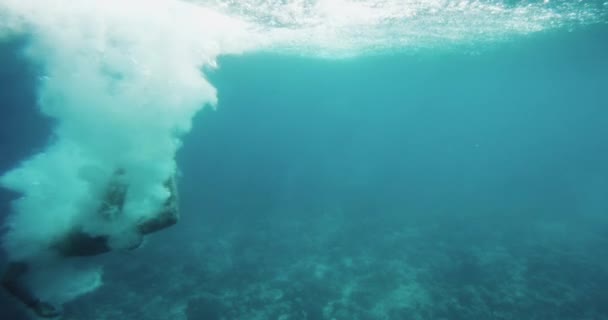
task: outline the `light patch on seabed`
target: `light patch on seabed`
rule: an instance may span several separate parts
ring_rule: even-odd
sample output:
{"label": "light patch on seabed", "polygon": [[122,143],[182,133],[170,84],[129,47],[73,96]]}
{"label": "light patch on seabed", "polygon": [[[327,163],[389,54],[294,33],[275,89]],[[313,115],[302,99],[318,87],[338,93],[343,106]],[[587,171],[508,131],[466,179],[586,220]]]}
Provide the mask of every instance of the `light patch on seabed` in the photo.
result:
{"label": "light patch on seabed", "polygon": [[[32,259],[46,250],[52,241],[78,224],[93,234],[108,234],[118,238],[137,220],[156,210],[169,194],[162,183],[177,170],[174,158],[182,136],[190,130],[192,117],[205,105],[216,103],[216,90],[205,78],[200,69],[216,67],[217,56],[260,50],[330,57],[348,56],[386,50],[443,47],[460,43],[490,42],[555,28],[568,28],[605,21],[608,6],[581,1],[539,2],[509,6],[496,1],[394,0],[320,0],[316,1],[226,0],[213,1],[141,0],[122,1],[116,0],[1,0],[0,5],[0,40],[15,36],[25,36],[29,40],[25,55],[41,69],[37,92],[41,112],[57,120],[53,140],[45,150],[27,159],[1,177],[1,185],[24,195],[14,202],[3,244],[10,257],[15,260]],[[94,213],[108,178],[116,168],[125,168],[130,186],[124,219],[108,224],[97,220]]]}

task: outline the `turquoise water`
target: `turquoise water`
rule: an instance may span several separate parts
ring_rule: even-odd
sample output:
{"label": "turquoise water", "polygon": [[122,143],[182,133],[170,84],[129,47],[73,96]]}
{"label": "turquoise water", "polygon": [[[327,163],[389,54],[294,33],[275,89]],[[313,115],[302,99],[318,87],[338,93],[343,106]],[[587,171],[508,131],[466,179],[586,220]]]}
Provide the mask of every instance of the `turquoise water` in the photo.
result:
{"label": "turquoise water", "polygon": [[[550,33],[498,46],[480,55],[429,52],[421,55],[400,54],[338,61],[324,61],[262,54],[221,60],[222,69],[210,76],[220,92],[218,110],[203,112],[197,119],[198,128],[185,139],[185,146],[179,155],[184,176],[184,200],[194,190],[190,209],[206,213],[200,224],[212,224],[212,234],[241,230],[242,221],[247,221],[244,231],[228,236],[243,247],[233,249],[247,268],[260,283],[234,284],[233,290],[253,290],[248,296],[260,305],[248,306],[228,318],[251,318],[260,311],[270,319],[285,313],[296,319],[565,319],[606,317],[602,289],[607,285],[606,262],[601,252],[606,244],[608,155],[605,145],[608,130],[605,86],[608,81],[603,27],[572,33]],[[274,289],[289,296],[277,300],[262,296]],[[226,299],[230,303],[239,303],[239,297]]]}
{"label": "turquoise water", "polygon": [[[465,28],[444,30],[446,35],[460,34],[463,38],[445,39],[431,31],[408,38],[407,26],[422,27],[435,16],[427,12],[427,19],[397,20],[394,44],[385,41],[391,37],[365,38],[370,34],[386,35],[387,24],[367,34],[365,26],[349,45],[310,40],[306,30],[301,41],[275,43],[235,54],[230,51],[202,67],[205,77],[218,93],[215,104],[205,85],[191,79],[182,64],[155,69],[156,57],[167,57],[167,51],[139,52],[137,45],[125,44],[151,71],[144,80],[119,58],[109,55],[99,78],[88,74],[90,62],[86,45],[75,50],[39,44],[35,38],[5,41],[0,49],[1,153],[3,179],[2,208],[6,222],[4,243],[8,258],[14,258],[32,224],[52,235],[52,228],[23,217],[59,218],[68,217],[64,205],[40,198],[50,193],[60,199],[86,199],[72,173],[93,185],[94,174],[117,162],[132,171],[154,176],[175,159],[179,179],[181,219],[178,225],[148,237],[143,247],[133,252],[120,251],[90,259],[103,268],[103,285],[63,303],[64,319],[366,319],[607,319],[608,258],[604,255],[608,239],[608,33],[604,14],[584,8],[606,8],[600,1],[571,8],[567,2],[555,2],[556,9],[593,17],[583,24],[560,18],[540,19],[541,2],[503,4],[521,9],[494,24],[472,0],[464,16],[475,20]],[[228,1],[227,8],[263,21],[284,21],[284,7],[258,17],[267,2],[244,8]],[[0,311],[11,319],[27,318],[27,313],[5,294],[0,295]],[[307,26],[318,17],[305,10],[291,22]],[[20,194],[29,200],[29,211],[8,203]],[[73,80],[63,68],[66,60],[79,67]],[[527,33],[537,20],[554,26]],[[165,149],[165,135],[182,141]],[[454,13],[453,20],[442,16],[446,28],[463,16]],[[134,174],[133,186],[152,182]],[[400,4],[387,1],[384,6],[402,12]],[[191,131],[184,130],[183,120],[193,121]],[[77,147],[64,154],[63,143]],[[422,36],[416,47],[406,45]],[[97,79],[109,80],[97,88]]]}

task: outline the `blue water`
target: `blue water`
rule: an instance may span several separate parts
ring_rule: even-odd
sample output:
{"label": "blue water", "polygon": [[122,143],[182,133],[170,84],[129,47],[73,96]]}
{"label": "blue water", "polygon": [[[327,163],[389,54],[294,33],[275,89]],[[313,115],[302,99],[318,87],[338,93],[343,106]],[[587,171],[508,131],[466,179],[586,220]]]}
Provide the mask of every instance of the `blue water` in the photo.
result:
{"label": "blue water", "polygon": [[[218,91],[219,105],[199,112],[179,154],[182,221],[178,225],[151,237],[140,251],[100,257],[107,266],[104,287],[65,306],[65,319],[578,319],[608,319],[608,259],[605,253],[608,242],[608,31],[606,26],[591,26],[574,31],[556,30],[487,46],[478,52],[451,50],[422,50],[331,60],[263,52],[220,58],[220,68],[206,73]],[[35,67],[20,57],[19,42],[0,47],[0,98],[2,109],[0,132],[0,170],[5,171],[47,144],[52,123],[35,112]],[[3,294],[0,309],[17,320],[24,312]],[[4,212],[12,195],[3,192],[1,208]]]}

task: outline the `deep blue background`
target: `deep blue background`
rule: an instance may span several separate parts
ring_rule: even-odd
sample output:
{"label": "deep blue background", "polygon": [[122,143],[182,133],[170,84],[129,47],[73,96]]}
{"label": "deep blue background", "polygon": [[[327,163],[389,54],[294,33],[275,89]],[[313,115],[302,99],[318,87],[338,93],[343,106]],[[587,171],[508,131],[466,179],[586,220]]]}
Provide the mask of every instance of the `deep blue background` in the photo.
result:
{"label": "deep blue background", "polygon": [[197,118],[194,131],[186,137],[179,159],[185,183],[197,190],[196,201],[188,201],[188,190],[184,194],[184,204],[206,208],[208,212],[226,212],[232,206],[267,208],[285,205],[322,207],[334,201],[349,206],[398,207],[412,213],[448,211],[458,215],[468,210],[496,211],[511,215],[521,212],[527,215],[567,216],[604,215],[608,206],[604,199],[608,188],[608,107],[605,89],[608,82],[608,64],[605,28],[593,28],[580,32],[542,34],[491,48],[476,55],[437,50],[413,54],[401,54],[333,61],[277,56],[264,54],[221,59],[221,69],[208,76],[219,90],[218,109],[202,111]]}

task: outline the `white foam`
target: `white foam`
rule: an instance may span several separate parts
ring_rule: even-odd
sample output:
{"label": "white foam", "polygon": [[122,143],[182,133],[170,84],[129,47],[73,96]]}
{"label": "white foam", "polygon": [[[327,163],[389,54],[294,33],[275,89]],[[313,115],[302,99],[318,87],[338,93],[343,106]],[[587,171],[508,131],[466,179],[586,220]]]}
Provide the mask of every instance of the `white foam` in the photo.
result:
{"label": "white foam", "polygon": [[174,155],[180,144],[179,137],[190,129],[192,117],[199,109],[216,101],[215,89],[205,80],[200,71],[204,64],[212,64],[219,53],[235,53],[247,48],[253,41],[252,36],[243,41],[245,24],[209,10],[177,1],[129,1],[10,1],[2,2],[2,12],[11,17],[9,25],[32,36],[27,56],[44,69],[44,75],[40,80],[38,92],[40,109],[46,114],[58,120],[53,143],[43,152],[22,163],[19,167],[5,174],[1,181],[4,186],[21,192],[24,196],[15,203],[14,212],[9,219],[10,230],[3,240],[12,259],[24,259],[46,249],[50,243],[77,223],[84,224],[87,230],[102,229],[93,216],[108,176],[117,168],[125,168],[129,182],[129,191],[124,220],[118,225],[105,225],[102,232],[121,231],[131,222],[155,211],[169,194],[162,183],[175,172]]}

